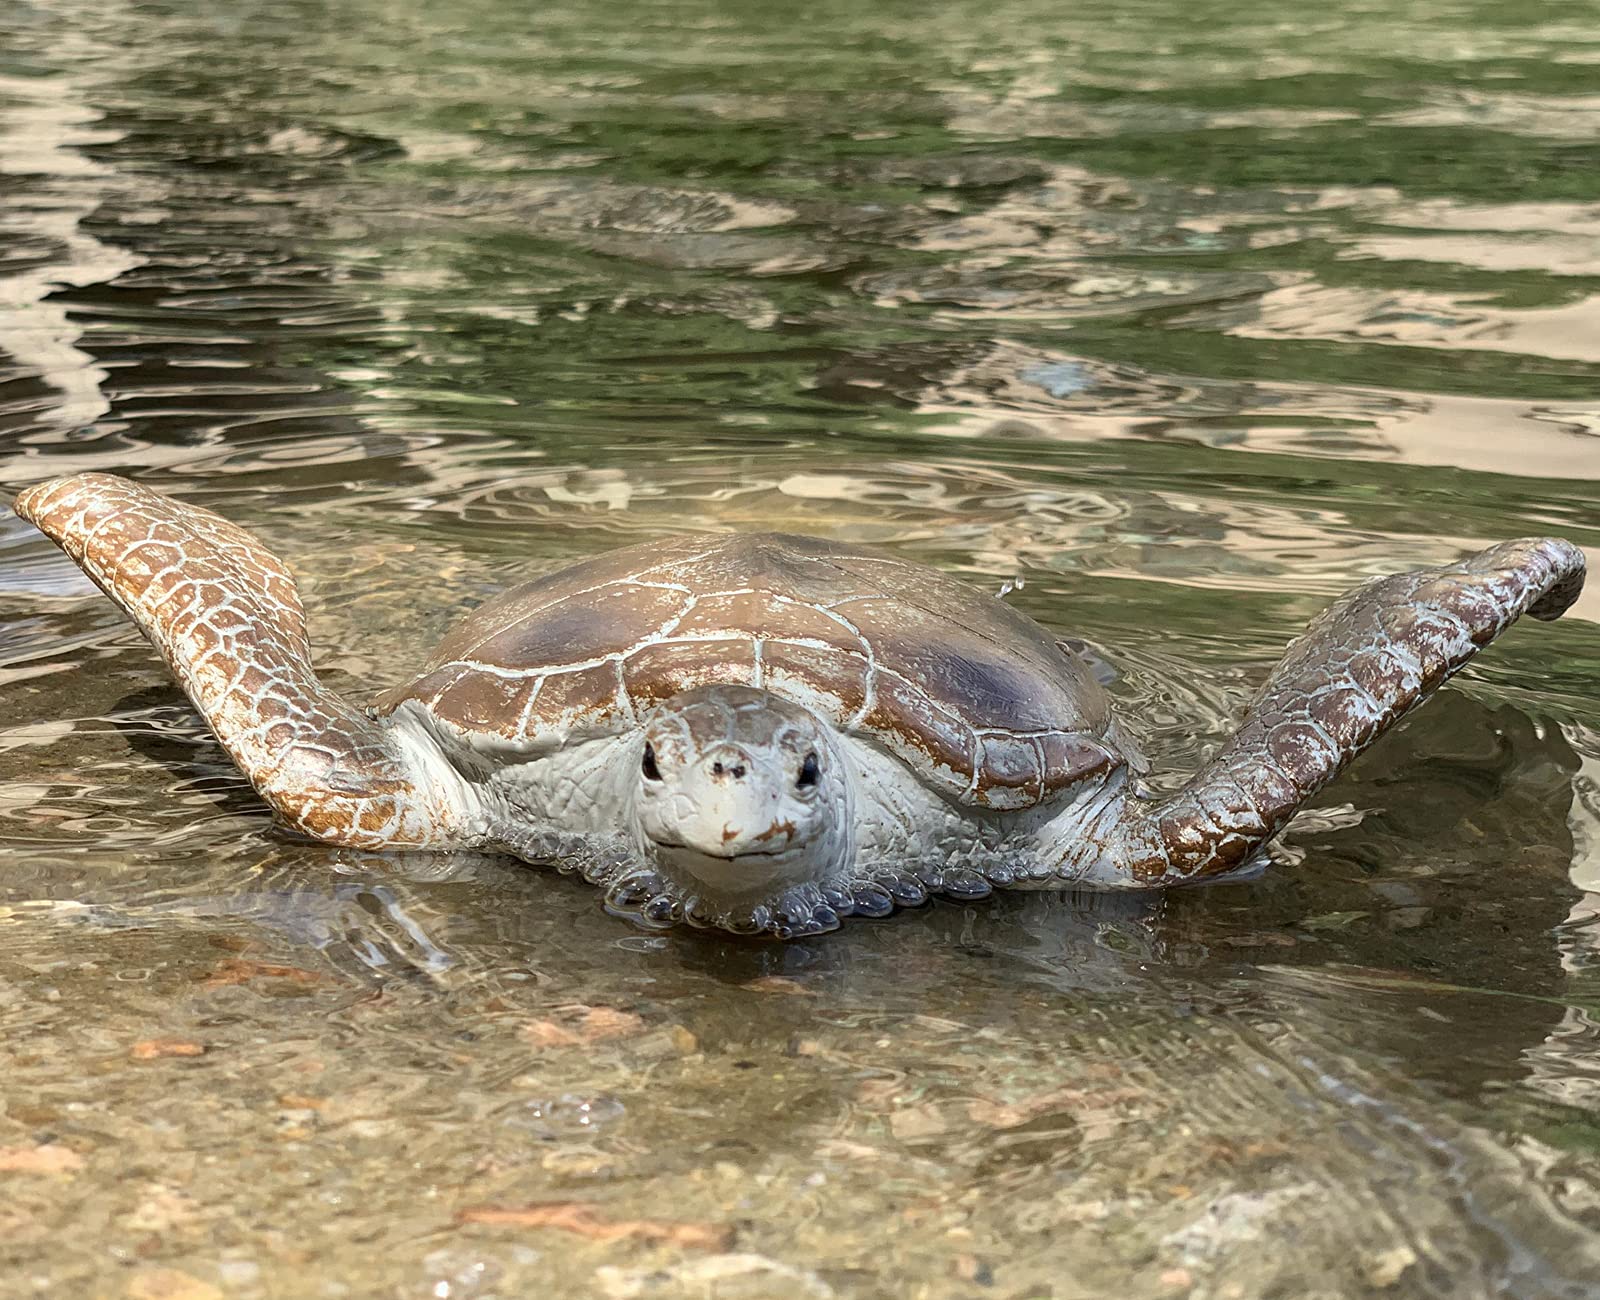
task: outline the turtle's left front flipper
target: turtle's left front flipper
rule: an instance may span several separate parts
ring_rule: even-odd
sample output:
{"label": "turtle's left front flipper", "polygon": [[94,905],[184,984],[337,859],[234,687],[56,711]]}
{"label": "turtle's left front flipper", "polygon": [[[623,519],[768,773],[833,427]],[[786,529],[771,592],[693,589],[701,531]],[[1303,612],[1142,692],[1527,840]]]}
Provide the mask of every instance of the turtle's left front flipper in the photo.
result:
{"label": "turtle's left front flipper", "polygon": [[447,847],[456,839],[448,796],[450,773],[417,745],[320,684],[313,670],[299,593],[287,566],[255,536],[212,513],[115,476],[90,473],[54,480],[20,494],[15,510],[57,543],[147,634],[252,786],[288,821],[317,839],[368,848],[391,846]]}
{"label": "turtle's left front flipper", "polygon": [[1116,809],[1116,823],[1105,830],[1099,854],[1084,865],[1084,877],[1114,884],[1154,886],[1218,876],[1239,868],[1278,831],[1301,804],[1524,613],[1546,621],[1561,616],[1582,591],[1585,570],[1583,552],[1561,539],[1526,539],[1493,546],[1454,564],[1374,580],[1343,597],[1319,616],[1290,647],[1252,703],[1240,728],[1215,758],[1174,795],[1153,803],[1130,798]]}

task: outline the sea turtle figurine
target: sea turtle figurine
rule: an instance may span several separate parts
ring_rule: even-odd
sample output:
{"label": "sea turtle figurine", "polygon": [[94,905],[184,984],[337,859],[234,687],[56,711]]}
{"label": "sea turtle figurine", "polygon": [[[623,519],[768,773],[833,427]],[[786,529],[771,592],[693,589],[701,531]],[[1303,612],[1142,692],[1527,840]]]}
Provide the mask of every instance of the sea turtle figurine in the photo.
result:
{"label": "sea turtle figurine", "polygon": [[944,574],[878,549],[767,532],[686,537],[609,552],[502,593],[451,630],[417,677],[361,708],[323,687],[313,671],[301,601],[289,569],[251,534],[213,514],[112,475],[82,473],[24,491],[15,508],[59,545],[148,635],[253,787],[290,825],[321,841],[364,848],[479,849],[555,864],[603,887],[610,908],[657,927],[678,923],[784,937],[828,931],[847,915],[880,916],[938,893],[971,900],[997,887],[1149,889],[1246,873],[1297,807],[1523,613],[1552,620],[1568,609],[1584,583],[1583,554],[1563,540],[1512,540],[1440,567],[1376,579],[1337,600],[1287,649],[1229,742],[1176,794],[1151,798],[1137,777],[1146,769],[1085,662],[1017,610]]}

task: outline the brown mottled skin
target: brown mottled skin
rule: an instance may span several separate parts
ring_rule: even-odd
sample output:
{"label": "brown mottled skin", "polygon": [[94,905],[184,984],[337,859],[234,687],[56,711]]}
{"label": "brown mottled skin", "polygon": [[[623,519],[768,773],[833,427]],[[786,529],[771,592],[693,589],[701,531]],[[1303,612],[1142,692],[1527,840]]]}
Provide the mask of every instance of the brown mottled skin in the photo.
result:
{"label": "brown mottled skin", "polygon": [[1206,767],[1174,795],[1116,828],[1116,850],[1134,877],[1155,881],[1218,875],[1235,869],[1284,825],[1302,803],[1336,776],[1355,756],[1425,699],[1522,614],[1546,621],[1561,617],[1582,591],[1586,565],[1578,548],[1558,539],[1527,539],[1494,545],[1454,564],[1375,579],[1347,594],[1317,617],[1290,647],[1254,698],[1238,731]]}
{"label": "brown mottled skin", "polygon": [[287,567],[252,535],[207,510],[182,504],[112,475],[86,474],[43,484],[18,496],[15,510],[57,543],[145,632],[251,784],[286,821],[318,839],[360,847],[426,842],[440,820],[440,810],[409,781],[384,732],[359,708],[320,688],[312,671],[306,625],[296,585]]}
{"label": "brown mottled skin", "polygon": [[[599,739],[640,737],[628,761],[635,764],[649,726],[664,736],[662,761],[689,763],[662,724],[682,700],[709,699],[718,717],[776,698],[785,714],[810,719],[867,763],[882,761],[954,825],[968,824],[990,857],[977,873],[995,884],[1157,886],[1228,874],[1243,868],[1306,799],[1522,614],[1558,618],[1582,589],[1583,557],[1569,542],[1535,539],[1503,543],[1446,566],[1374,580],[1337,601],[1293,643],[1224,749],[1178,793],[1159,802],[1137,797],[1125,774],[1142,769],[1086,666],[1021,613],[936,571],[871,549],[776,533],[682,538],[608,553],[503,593],[451,631],[414,681],[383,694],[370,712],[344,702],[316,682],[296,586],[286,567],[251,535],[213,514],[113,476],[86,473],[24,491],[15,508],[61,546],[146,632],[252,784],[285,820],[319,839],[353,846],[501,844],[535,857],[528,847],[568,842],[464,829],[458,775],[480,761],[531,763]],[[883,863],[859,879],[822,879],[820,908],[880,912],[873,890],[915,901]],[[395,723],[417,717],[461,752],[423,761]],[[997,859],[1015,848],[1009,827],[1026,823],[1037,860],[1015,872]],[[804,721],[783,731],[791,767],[816,747]],[[755,847],[796,836],[794,821],[747,836]],[[938,868],[918,865],[913,873],[932,889],[944,887]],[[693,920],[701,899],[662,906]]]}

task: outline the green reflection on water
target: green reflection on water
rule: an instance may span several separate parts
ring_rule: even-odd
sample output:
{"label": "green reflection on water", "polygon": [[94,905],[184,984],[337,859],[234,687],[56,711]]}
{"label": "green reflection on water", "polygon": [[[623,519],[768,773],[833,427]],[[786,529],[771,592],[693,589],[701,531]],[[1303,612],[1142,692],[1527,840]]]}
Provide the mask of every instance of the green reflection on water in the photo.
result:
{"label": "green reflection on water", "polygon": [[[1285,641],[1333,594],[1360,577],[1533,531],[1598,542],[1596,38],[1587,4],[1197,5],[715,4],[2,5],[0,463],[7,490],[66,467],[130,470],[260,528],[305,577],[320,660],[352,695],[397,680],[454,616],[508,582],[613,544],[696,528],[793,526],[885,543],[998,590],[1057,631],[1087,637],[1169,784],[1210,752]],[[162,1266],[241,1296],[348,1294],[800,1294],[1591,1294],[1596,1262],[1595,846],[1600,682],[1592,603],[1556,627],[1519,630],[1323,796],[1261,881],[1140,902],[1022,897],[920,912],[786,949],[630,932],[577,883],[495,863],[366,859],[273,841],[263,812],[138,641],[14,520],[0,519],[0,1152],[66,1147],[81,1164],[53,1174],[0,1168],[0,1274],[63,1293],[125,1290]],[[576,1199],[604,1217],[731,1226],[738,1263],[650,1240],[457,1226],[463,1208]],[[620,1013],[616,1037],[570,1044],[587,1006]]]}

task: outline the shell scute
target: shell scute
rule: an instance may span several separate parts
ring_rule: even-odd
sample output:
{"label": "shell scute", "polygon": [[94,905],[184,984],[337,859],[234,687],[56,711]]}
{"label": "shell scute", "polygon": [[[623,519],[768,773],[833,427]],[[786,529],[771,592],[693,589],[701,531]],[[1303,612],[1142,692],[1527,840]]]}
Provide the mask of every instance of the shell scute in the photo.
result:
{"label": "shell scute", "polygon": [[[875,596],[839,604],[836,611],[850,617],[870,644],[876,661],[910,680],[931,699],[958,709],[978,727],[1031,732],[1042,730],[1102,730],[1109,716],[1097,686],[1084,670],[1081,684],[1067,678],[1074,663],[1037,627],[997,601],[998,611],[956,610],[948,614],[897,598]],[[1009,619],[995,627],[998,615],[1014,616],[1019,627]]]}
{"label": "shell scute", "polygon": [[709,683],[753,685],[757,674],[757,663],[754,642],[747,637],[723,637],[697,640],[667,640],[647,644],[623,658],[622,667],[624,684],[636,710],[644,710],[678,693]]}
{"label": "shell scute", "polygon": [[1115,766],[1124,761],[1124,757],[1110,746],[1080,734],[1057,731],[1039,733],[1035,738],[1041,760],[1042,779],[1046,789],[1059,788]]}
{"label": "shell scute", "polygon": [[833,646],[781,641],[762,641],[762,685],[812,708],[832,709],[829,715],[841,726],[858,716],[868,703],[871,686],[871,668],[864,652],[837,649]]}
{"label": "shell scute", "polygon": [[505,733],[519,719],[529,698],[539,687],[539,679],[524,676],[504,677],[482,672],[468,672],[459,676],[436,695],[433,707],[441,716],[449,716],[470,729]]}
{"label": "shell scute", "polygon": [[567,671],[553,671],[545,676],[534,703],[538,722],[563,731],[575,730],[585,734],[609,729],[608,723],[623,716],[619,701],[621,682],[617,660],[608,660],[601,663]]}
{"label": "shell scute", "polygon": [[521,622],[490,635],[470,650],[470,660],[507,671],[544,669],[551,666],[624,653],[648,636],[663,634],[691,605],[688,594],[672,589],[621,582],[604,585],[556,603],[528,622]]}
{"label": "shell scute", "polygon": [[880,669],[875,675],[872,707],[861,720],[860,727],[887,745],[891,750],[920,770],[930,762],[936,771],[942,768],[948,772],[947,782],[961,781],[964,795],[971,784],[978,741],[972,729],[959,716],[939,706],[912,682]]}
{"label": "shell scute", "polygon": [[976,793],[987,805],[995,807],[1026,807],[1037,803],[1041,795],[1043,775],[1041,757],[1033,738],[1007,735],[985,734],[980,740]]}
{"label": "shell scute", "polygon": [[742,590],[701,596],[673,629],[677,636],[700,636],[723,633],[730,628],[758,630],[763,640],[809,641],[859,651],[862,644],[844,620],[821,608],[771,591]]}

